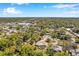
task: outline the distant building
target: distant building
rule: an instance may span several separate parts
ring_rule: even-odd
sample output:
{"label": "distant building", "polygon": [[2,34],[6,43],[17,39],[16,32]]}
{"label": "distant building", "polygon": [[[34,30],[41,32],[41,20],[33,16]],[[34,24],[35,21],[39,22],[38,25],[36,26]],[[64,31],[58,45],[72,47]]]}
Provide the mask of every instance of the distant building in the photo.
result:
{"label": "distant building", "polygon": [[31,26],[33,24],[31,23],[18,23],[18,25],[27,26]]}
{"label": "distant building", "polygon": [[42,49],[44,49],[49,45],[47,43],[43,41],[40,41],[35,44],[35,45]]}
{"label": "distant building", "polygon": [[54,46],[52,46],[53,51],[60,52],[58,51],[63,51],[63,47],[58,45]]}

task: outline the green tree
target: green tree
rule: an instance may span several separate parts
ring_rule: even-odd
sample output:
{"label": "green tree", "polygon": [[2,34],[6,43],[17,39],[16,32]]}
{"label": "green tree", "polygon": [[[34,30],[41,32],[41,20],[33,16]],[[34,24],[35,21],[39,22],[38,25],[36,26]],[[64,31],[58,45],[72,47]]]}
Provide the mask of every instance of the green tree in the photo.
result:
{"label": "green tree", "polygon": [[34,51],[34,56],[46,56],[47,54],[46,55],[46,50],[37,49],[35,50]]}
{"label": "green tree", "polygon": [[61,51],[63,52],[56,52],[55,51],[54,56],[69,56],[69,53],[67,52]]}
{"label": "green tree", "polygon": [[61,35],[59,38],[62,40],[69,40],[71,37],[68,35]]}
{"label": "green tree", "polygon": [[0,56],[5,56],[6,55],[4,51],[0,51]]}
{"label": "green tree", "polygon": [[21,49],[20,54],[23,56],[32,56],[33,54],[33,52],[35,48],[35,46],[29,44],[25,44],[21,46]]}
{"label": "green tree", "polygon": [[10,46],[12,47],[5,48],[4,51],[6,55],[11,56],[9,55],[14,55],[16,48],[16,46]]}
{"label": "green tree", "polygon": [[40,39],[40,35],[37,33],[33,33],[31,39],[35,41],[35,42],[39,40]]}
{"label": "green tree", "polygon": [[0,41],[0,50],[4,50],[4,47],[5,49],[8,45],[9,40],[5,38],[1,38]]}

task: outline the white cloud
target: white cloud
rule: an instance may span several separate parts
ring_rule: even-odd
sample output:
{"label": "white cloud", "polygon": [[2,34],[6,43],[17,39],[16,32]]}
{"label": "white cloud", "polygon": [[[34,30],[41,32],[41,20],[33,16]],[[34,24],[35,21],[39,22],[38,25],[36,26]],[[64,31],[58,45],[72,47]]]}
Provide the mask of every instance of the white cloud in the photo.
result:
{"label": "white cloud", "polygon": [[73,15],[78,14],[79,14],[79,11],[73,10],[75,11],[69,11],[64,13],[69,14],[75,14]]}
{"label": "white cloud", "polygon": [[22,13],[22,12],[13,7],[10,7],[8,8],[3,9],[2,13],[3,12],[5,14],[18,14]]}
{"label": "white cloud", "polygon": [[14,4],[22,5],[25,3],[16,3]]}
{"label": "white cloud", "polygon": [[24,5],[22,4],[28,5],[31,3],[11,3],[12,6],[16,4],[19,5]]}
{"label": "white cloud", "polygon": [[56,5],[52,6],[52,7],[57,8],[72,8],[78,5],[79,4],[60,4]]}
{"label": "white cloud", "polygon": [[29,5],[31,3],[17,3],[15,4],[21,5],[26,4],[24,5]]}
{"label": "white cloud", "polygon": [[61,9],[63,8],[67,8],[78,9],[74,7],[79,5],[79,4],[55,4],[57,5],[45,6],[44,4],[43,8],[57,8]]}

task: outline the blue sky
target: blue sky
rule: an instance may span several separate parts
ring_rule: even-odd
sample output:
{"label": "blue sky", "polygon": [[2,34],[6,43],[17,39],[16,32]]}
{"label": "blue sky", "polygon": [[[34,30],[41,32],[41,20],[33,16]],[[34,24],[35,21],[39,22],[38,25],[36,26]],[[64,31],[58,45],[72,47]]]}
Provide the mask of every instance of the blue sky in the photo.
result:
{"label": "blue sky", "polygon": [[0,17],[79,17],[79,4],[77,3],[69,3],[71,4],[67,3],[0,3]]}

